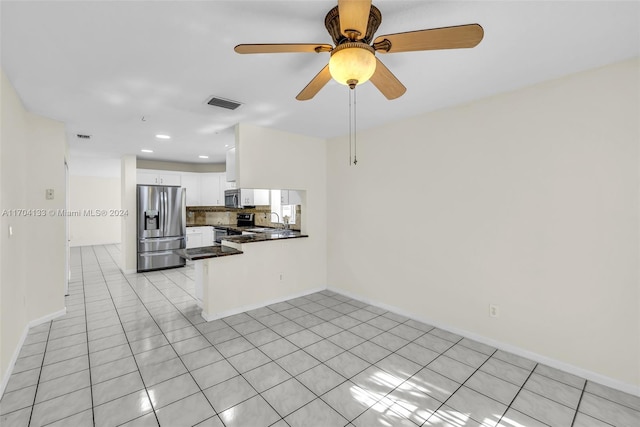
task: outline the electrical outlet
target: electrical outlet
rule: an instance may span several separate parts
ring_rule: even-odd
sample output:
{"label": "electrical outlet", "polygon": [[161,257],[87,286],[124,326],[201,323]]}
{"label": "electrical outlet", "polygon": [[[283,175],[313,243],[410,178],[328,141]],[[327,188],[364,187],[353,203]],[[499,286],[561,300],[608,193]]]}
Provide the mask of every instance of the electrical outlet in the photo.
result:
{"label": "electrical outlet", "polygon": [[489,309],[489,313],[490,317],[499,317],[499,307],[498,305],[490,304]]}
{"label": "electrical outlet", "polygon": [[285,273],[281,272],[279,274],[279,280],[280,282],[284,281],[284,274]]}
{"label": "electrical outlet", "polygon": [[54,189],[46,189],[45,194],[46,201],[47,200],[53,200],[54,198]]}

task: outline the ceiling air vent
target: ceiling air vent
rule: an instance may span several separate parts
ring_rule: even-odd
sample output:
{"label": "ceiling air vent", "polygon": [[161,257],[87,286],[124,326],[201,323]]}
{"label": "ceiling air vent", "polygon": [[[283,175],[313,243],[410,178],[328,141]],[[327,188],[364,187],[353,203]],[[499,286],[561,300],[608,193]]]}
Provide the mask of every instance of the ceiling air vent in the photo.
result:
{"label": "ceiling air vent", "polygon": [[216,97],[212,97],[207,103],[210,105],[227,109],[232,110],[234,110],[241,106],[242,104],[236,101],[229,100],[222,98]]}
{"label": "ceiling air vent", "polygon": [[91,135],[83,134],[78,134],[76,135],[78,139],[80,139],[89,140],[91,137]]}

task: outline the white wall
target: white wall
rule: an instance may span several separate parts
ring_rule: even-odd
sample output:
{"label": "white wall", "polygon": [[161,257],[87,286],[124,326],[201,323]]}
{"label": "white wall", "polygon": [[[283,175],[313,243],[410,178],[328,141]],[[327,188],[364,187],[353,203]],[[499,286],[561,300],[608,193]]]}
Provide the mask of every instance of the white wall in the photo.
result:
{"label": "white wall", "polygon": [[[121,198],[120,159],[81,157],[73,156],[70,160],[69,170],[70,176],[69,200],[70,211],[79,212],[79,216],[69,216],[71,246],[97,245],[119,243],[121,218],[112,214],[114,210],[119,210],[121,206]],[[107,211],[108,216],[101,216],[86,214],[87,209],[93,212],[100,210]]]}
{"label": "white wall", "polygon": [[[639,197],[639,63],[636,59],[541,84],[455,108],[442,110],[358,134],[358,166],[347,167],[348,143],[344,137],[328,142],[328,283],[339,290],[393,306],[415,316],[525,350],[623,385],[640,386]],[[500,305],[499,318],[489,318],[489,303]]]}
{"label": "white wall", "polygon": [[[65,217],[50,214],[49,210],[57,211],[65,208],[65,170],[64,166],[66,146],[64,124],[29,113],[24,108],[16,92],[4,73],[0,69],[0,120],[2,124],[0,134],[0,211],[18,209],[32,210],[30,216],[1,215],[0,223],[0,394],[4,387],[24,333],[29,324],[64,310],[65,260]],[[54,189],[54,200],[45,200],[45,189]],[[36,212],[47,212],[46,216],[36,216]],[[8,234],[9,226],[13,228],[13,237]]]}

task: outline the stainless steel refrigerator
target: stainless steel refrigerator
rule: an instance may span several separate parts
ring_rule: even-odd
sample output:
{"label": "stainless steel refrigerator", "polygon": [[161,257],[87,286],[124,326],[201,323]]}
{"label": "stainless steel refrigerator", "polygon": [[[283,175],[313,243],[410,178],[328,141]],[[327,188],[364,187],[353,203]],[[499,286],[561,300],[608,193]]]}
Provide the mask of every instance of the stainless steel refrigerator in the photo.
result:
{"label": "stainless steel refrigerator", "polygon": [[138,254],[137,271],[140,272],[167,268],[185,266],[185,260],[172,252],[176,249],[184,249],[186,244],[186,216],[185,193],[183,188],[179,187],[144,185],[137,185],[137,206]]}

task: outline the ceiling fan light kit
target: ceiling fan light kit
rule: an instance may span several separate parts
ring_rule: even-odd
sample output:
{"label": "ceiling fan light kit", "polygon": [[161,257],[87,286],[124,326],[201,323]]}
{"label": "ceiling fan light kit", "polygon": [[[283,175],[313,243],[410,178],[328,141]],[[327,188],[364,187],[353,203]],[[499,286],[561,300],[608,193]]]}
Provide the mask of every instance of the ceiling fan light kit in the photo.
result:
{"label": "ceiling fan light kit", "polygon": [[364,83],[369,80],[374,73],[376,68],[376,59],[374,55],[374,49],[366,43],[358,42],[347,42],[337,46],[331,53],[329,64],[329,70],[332,78],[341,84],[347,85],[352,89],[357,85]]}

